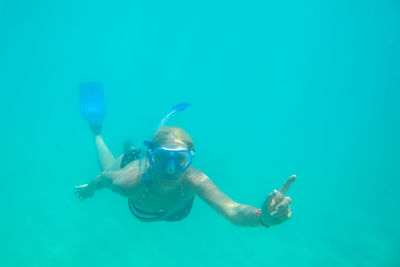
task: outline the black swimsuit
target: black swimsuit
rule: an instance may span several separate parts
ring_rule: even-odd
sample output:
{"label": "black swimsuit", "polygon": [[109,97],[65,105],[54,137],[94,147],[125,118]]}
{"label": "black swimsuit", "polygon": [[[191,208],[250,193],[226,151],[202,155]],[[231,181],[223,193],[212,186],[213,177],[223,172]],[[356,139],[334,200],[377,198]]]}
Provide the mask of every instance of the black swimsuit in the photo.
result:
{"label": "black swimsuit", "polygon": [[182,220],[188,216],[191,210],[194,200],[194,196],[191,200],[187,201],[184,207],[176,211],[169,212],[162,210],[156,212],[152,211],[148,211],[140,207],[140,202],[136,201],[132,199],[128,199],[129,208],[134,216],[140,220],[145,222],[160,221],[170,221],[168,222],[178,221]]}

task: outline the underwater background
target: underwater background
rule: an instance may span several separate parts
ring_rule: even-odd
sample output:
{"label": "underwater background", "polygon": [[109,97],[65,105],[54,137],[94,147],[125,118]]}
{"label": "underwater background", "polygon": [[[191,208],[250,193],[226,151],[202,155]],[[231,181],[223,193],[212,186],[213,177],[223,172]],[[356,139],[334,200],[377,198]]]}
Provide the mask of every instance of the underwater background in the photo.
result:
{"label": "underwater background", "polygon": [[[0,119],[1,175],[0,266],[361,266],[400,266],[399,194],[400,138],[400,1],[229,1],[225,0],[203,1],[82,1],[0,0]],[[194,138],[196,153],[193,166],[202,170],[227,194],[237,202],[259,207],[272,189],[278,189],[292,173],[298,178],[287,193],[292,199],[293,218],[281,225],[270,228],[240,228],[229,223],[197,197],[189,218],[177,223],[142,223],[131,215],[125,198],[106,190],[97,193],[95,197],[81,202],[74,195],[74,186],[88,182],[99,174],[93,138],[89,128],[79,112],[79,84],[86,81],[101,81],[105,90],[106,108],[103,136],[115,156],[121,155],[123,142],[129,138],[139,145],[151,136],[162,117],[176,104],[187,101],[193,105],[167,123],[182,127]]]}

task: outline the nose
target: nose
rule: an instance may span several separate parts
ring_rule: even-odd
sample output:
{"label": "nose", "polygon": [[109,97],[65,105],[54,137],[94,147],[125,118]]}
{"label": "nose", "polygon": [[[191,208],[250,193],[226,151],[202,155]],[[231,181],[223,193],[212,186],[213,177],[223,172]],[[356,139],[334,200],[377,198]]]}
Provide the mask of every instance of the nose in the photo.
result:
{"label": "nose", "polygon": [[167,169],[166,170],[168,174],[174,174],[175,172],[175,165],[173,160],[171,159],[170,158],[167,165]]}

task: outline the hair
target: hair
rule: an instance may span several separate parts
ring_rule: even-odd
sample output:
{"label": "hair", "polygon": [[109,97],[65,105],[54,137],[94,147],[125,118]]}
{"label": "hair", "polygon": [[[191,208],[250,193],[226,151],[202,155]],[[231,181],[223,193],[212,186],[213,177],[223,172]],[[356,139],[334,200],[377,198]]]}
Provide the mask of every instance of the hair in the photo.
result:
{"label": "hair", "polygon": [[169,143],[177,143],[183,145],[189,150],[193,150],[194,144],[192,139],[190,135],[185,131],[181,128],[174,126],[164,126],[160,128],[159,128],[155,134],[154,133],[152,147],[156,148]]}

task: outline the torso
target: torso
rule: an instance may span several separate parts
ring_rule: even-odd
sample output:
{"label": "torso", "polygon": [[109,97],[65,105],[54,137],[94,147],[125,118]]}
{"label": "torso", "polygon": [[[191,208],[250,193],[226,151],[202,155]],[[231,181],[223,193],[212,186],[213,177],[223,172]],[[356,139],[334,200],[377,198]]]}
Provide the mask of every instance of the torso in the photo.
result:
{"label": "torso", "polygon": [[162,210],[169,211],[178,209],[180,206],[182,207],[186,206],[186,202],[193,200],[194,194],[190,194],[188,188],[184,186],[183,187],[184,194],[182,195],[179,187],[167,193],[160,194],[151,191],[151,184],[146,194],[142,197],[143,193],[146,189],[146,185],[142,184],[139,189],[138,187],[139,194],[134,194],[137,195],[133,198],[131,198],[136,204],[140,205],[140,207],[149,211],[157,211]]}
{"label": "torso", "polygon": [[[195,195],[194,191],[189,182],[189,178],[192,172],[192,168],[188,168],[185,173],[181,181],[174,187],[170,190],[166,192],[161,193],[156,191],[153,184],[146,184],[141,176],[137,172],[136,179],[141,181],[133,184],[135,185],[130,192],[128,198],[132,199],[135,204],[146,210],[156,212],[160,210],[169,211],[176,210],[187,205],[191,201]],[[131,162],[127,167],[132,164],[137,166],[139,164],[136,162]],[[139,168],[134,168],[137,170]]]}

